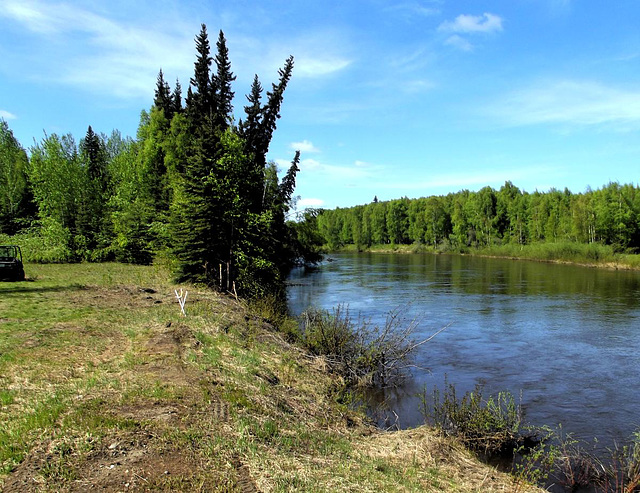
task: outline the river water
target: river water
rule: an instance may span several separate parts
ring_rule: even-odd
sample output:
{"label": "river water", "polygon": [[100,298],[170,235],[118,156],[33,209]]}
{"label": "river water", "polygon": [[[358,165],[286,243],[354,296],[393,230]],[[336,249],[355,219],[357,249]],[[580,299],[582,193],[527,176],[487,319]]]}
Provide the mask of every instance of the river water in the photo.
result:
{"label": "river water", "polygon": [[640,273],[535,262],[448,255],[414,254],[365,254],[338,254],[314,271],[296,270],[290,276],[288,291],[290,312],[297,315],[310,306],[330,310],[340,304],[347,306],[353,318],[363,317],[382,324],[388,312],[399,308],[406,323],[414,319],[419,321],[413,338],[420,340],[449,324],[448,328],[418,350],[412,377],[404,387],[384,393],[383,399],[390,415],[403,428],[423,424],[418,394],[426,387],[429,395],[434,386],[441,388],[445,380],[455,385],[459,395],[481,383],[487,394],[507,390],[522,400],[526,421],[534,425],[562,426],[564,431],[590,443],[596,437],[602,447],[627,439],[640,427],[640,406],[637,392],[640,388]]}

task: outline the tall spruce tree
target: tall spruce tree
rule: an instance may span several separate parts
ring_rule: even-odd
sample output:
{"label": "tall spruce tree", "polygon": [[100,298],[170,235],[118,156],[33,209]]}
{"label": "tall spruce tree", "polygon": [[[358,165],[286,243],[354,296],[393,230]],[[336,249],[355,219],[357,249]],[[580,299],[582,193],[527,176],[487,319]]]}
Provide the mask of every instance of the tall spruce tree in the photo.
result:
{"label": "tall spruce tree", "polygon": [[213,124],[221,133],[229,126],[232,121],[233,103],[234,92],[232,90],[232,83],[236,79],[231,70],[231,65],[223,31],[220,30],[216,45],[217,49],[215,60],[217,71],[212,77],[212,86],[215,90],[214,98],[214,106],[215,115]]}
{"label": "tall spruce tree", "polygon": [[171,110],[172,114],[176,114],[181,113],[183,109],[182,106],[182,90],[181,85],[178,79],[176,77],[176,82],[175,87],[171,95]]}
{"label": "tall spruce tree", "polygon": [[[184,148],[184,165],[176,168],[171,209],[172,250],[178,260],[177,278],[216,285],[223,289],[237,288],[238,292],[255,293],[270,290],[282,280],[282,267],[290,262],[284,260],[288,255],[284,250],[286,234],[285,216],[293,189],[299,154],[282,184],[273,187],[274,197],[267,203],[264,192],[267,188],[266,155],[278,119],[284,91],[292,73],[293,59],[289,58],[280,73],[280,79],[267,94],[267,104],[261,107],[262,88],[256,76],[249,98],[249,106],[245,107],[248,118],[237,127],[233,126],[233,98],[232,83],[234,79],[224,36],[221,30],[216,44],[217,52],[215,59],[211,58],[206,26],[202,25],[196,44],[197,56],[187,95],[185,112],[189,131]],[[211,65],[214,59],[217,70],[212,74]]]}
{"label": "tall spruce tree", "polygon": [[213,94],[211,83],[210,69],[212,60],[206,25],[202,23],[200,33],[195,37],[197,56],[194,66],[194,75],[190,80],[190,85],[186,102],[188,114],[190,119],[196,127],[202,123],[205,117],[210,117],[213,101]]}
{"label": "tall spruce tree", "polygon": [[106,247],[109,242],[106,217],[106,206],[108,194],[107,156],[103,140],[93,130],[90,125],[85,136],[80,143],[80,155],[85,171],[85,184],[81,193],[82,198],[78,210],[75,226],[75,232],[78,239],[82,238],[83,244],[78,243],[78,248],[85,251],[80,253],[81,256],[91,258],[91,252],[96,249]]}
{"label": "tall spruce tree", "polygon": [[157,77],[154,101],[154,106],[159,109],[163,110],[167,119],[170,120],[174,112],[174,106],[170,86],[164,79],[163,72],[161,68]]}

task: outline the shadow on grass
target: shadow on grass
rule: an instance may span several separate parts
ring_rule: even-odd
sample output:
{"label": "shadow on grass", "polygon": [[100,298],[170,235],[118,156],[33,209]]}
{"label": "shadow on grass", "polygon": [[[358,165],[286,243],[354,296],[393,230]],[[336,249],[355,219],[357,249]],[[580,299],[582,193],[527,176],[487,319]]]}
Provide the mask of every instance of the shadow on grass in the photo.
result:
{"label": "shadow on grass", "polygon": [[35,293],[54,292],[77,291],[86,289],[85,285],[77,284],[50,286],[40,286],[27,281],[27,282],[14,283],[10,282],[0,282],[0,295],[19,293]]}

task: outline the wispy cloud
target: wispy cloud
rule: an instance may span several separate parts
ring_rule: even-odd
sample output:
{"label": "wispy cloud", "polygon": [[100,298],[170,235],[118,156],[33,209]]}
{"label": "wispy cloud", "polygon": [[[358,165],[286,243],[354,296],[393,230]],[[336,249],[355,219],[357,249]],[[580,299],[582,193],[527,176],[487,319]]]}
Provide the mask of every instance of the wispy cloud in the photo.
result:
{"label": "wispy cloud", "polygon": [[347,67],[351,64],[351,60],[337,56],[331,56],[319,54],[303,54],[296,58],[296,75],[302,77],[307,77],[309,78],[327,75],[341,70]]}
{"label": "wispy cloud", "polygon": [[481,16],[467,15],[460,15],[453,21],[446,21],[441,24],[438,29],[445,32],[464,33],[489,33],[503,30],[502,24],[504,20],[500,17],[490,13],[485,13]]}
{"label": "wispy cloud", "polygon": [[479,16],[469,15],[460,15],[452,21],[446,21],[440,24],[438,31],[451,34],[445,39],[444,44],[455,48],[462,51],[469,52],[473,51],[474,47],[473,43],[465,36],[473,36],[481,34],[487,34],[499,32],[503,30],[503,20],[500,16],[489,13],[485,13]]}
{"label": "wispy cloud", "polygon": [[0,110],[0,118],[6,120],[13,120],[17,119],[17,116],[13,114],[8,111],[4,110]]}
{"label": "wispy cloud", "polygon": [[[406,20],[413,20],[417,17],[430,17],[440,13],[440,9],[437,7],[425,5],[425,2],[413,1],[404,2],[395,4],[386,8],[387,11],[399,14]],[[434,2],[428,2],[433,5]]]}
{"label": "wispy cloud", "polygon": [[447,38],[443,44],[454,47],[462,51],[468,52],[473,51],[473,45],[468,40],[464,38],[459,35],[455,34]]}
{"label": "wispy cloud", "polygon": [[573,80],[546,80],[513,92],[492,105],[487,111],[509,125],[566,124],[586,126],[607,125],[626,130],[630,126],[637,128],[640,124],[640,88],[626,89],[610,87],[598,82]]}
{"label": "wispy cloud", "polygon": [[408,80],[404,81],[400,84],[400,89],[404,92],[408,94],[417,94],[426,92],[434,88],[436,85],[435,83],[429,80],[425,79],[416,79],[412,80]]}
{"label": "wispy cloud", "polygon": [[[357,161],[352,165],[340,165],[330,164],[311,158],[301,159],[300,168],[305,178],[313,180],[321,178],[331,180],[335,180],[342,183],[346,180],[358,180],[374,176],[380,168],[362,161]],[[283,160],[276,160],[276,164],[282,167],[291,165],[289,161]]]}
{"label": "wispy cloud", "polygon": [[306,31],[304,35],[288,38],[279,37],[277,42],[258,42],[245,36],[245,42],[250,49],[244,50],[240,57],[246,57],[245,63],[253,69],[259,67],[268,72],[282,66],[282,62],[290,55],[294,56],[295,67],[294,72],[296,78],[319,78],[328,76],[344,70],[352,65],[353,60],[349,53],[350,42],[344,31],[333,29],[317,29]]}
{"label": "wispy cloud", "polygon": [[[132,23],[120,23],[84,8],[64,3],[43,2],[36,0],[6,0],[1,15],[20,25],[38,37],[41,44],[49,48],[49,59],[42,56],[36,61],[39,68],[39,76],[48,80],[76,86],[89,91],[110,94],[125,98],[147,96],[152,92],[156,74],[161,67],[169,74],[183,73],[190,68],[193,48],[192,33],[177,21],[173,26],[157,29],[152,25],[138,26]],[[62,58],[65,64],[60,64]]]}
{"label": "wispy cloud", "polygon": [[313,143],[305,139],[300,142],[293,142],[289,145],[290,149],[294,150],[298,150],[304,153],[318,153],[321,151],[316,147],[315,147]]}

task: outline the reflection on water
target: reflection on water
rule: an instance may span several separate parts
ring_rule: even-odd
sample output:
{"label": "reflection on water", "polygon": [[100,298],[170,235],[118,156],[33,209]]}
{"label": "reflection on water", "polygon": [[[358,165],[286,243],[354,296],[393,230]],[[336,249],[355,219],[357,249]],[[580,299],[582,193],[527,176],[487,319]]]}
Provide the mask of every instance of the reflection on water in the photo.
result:
{"label": "reflection on water", "polygon": [[534,262],[441,255],[340,254],[314,271],[306,272],[302,269],[292,272],[288,294],[291,313],[297,314],[309,306],[331,309],[341,303],[348,305],[352,315],[382,321],[390,310],[401,307],[407,321],[416,318],[420,321],[415,339],[423,339],[448,323],[452,325],[420,350],[415,363],[422,369],[414,371],[414,379],[404,389],[384,395],[388,406],[398,414],[400,427],[410,427],[422,423],[417,394],[426,386],[442,385],[445,376],[462,392],[484,383],[487,392],[510,391],[515,395],[522,393],[527,422],[538,425],[563,423],[563,429],[583,438],[598,437],[603,444],[629,437],[640,425],[640,411],[635,394],[640,382],[640,273]]}

